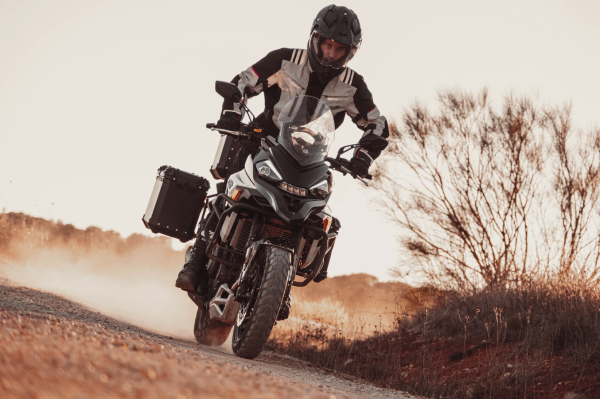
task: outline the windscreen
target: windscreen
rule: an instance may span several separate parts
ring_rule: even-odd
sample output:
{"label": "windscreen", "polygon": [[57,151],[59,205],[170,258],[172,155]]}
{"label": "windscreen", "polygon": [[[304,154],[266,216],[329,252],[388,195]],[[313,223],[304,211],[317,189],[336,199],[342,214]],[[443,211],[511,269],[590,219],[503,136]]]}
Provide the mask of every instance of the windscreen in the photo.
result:
{"label": "windscreen", "polygon": [[305,166],[318,162],[324,161],[335,138],[335,126],[332,112],[324,102],[314,97],[302,95],[291,100],[286,104],[280,113],[278,120],[281,127],[278,142],[301,164]]}

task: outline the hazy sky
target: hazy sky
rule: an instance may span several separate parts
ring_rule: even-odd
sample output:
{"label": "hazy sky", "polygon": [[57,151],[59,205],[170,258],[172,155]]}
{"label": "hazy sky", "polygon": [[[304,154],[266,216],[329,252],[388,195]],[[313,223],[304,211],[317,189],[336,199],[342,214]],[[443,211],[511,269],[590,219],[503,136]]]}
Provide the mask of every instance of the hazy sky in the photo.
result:
{"label": "hazy sky", "polygon": [[[80,228],[94,225],[128,235],[134,232],[149,234],[141,222],[159,165],[167,164],[208,177],[219,136],[203,126],[217,120],[222,100],[214,91],[214,80],[228,80],[275,48],[286,47],[305,48],[314,15],[329,2],[252,1],[203,2],[199,1],[52,1],[0,0],[0,208],[64,221]],[[572,100],[576,125],[585,128],[600,122],[600,1],[439,1],[349,1],[344,4],[358,13],[364,32],[363,44],[350,66],[364,76],[382,113],[393,121],[414,99],[434,103],[436,89],[454,87],[475,90],[488,86],[496,100],[508,92],[538,94],[540,101],[556,104]],[[329,271],[334,275],[361,272],[371,273],[382,279],[389,279],[388,269],[400,264],[395,236],[398,232],[370,202],[375,192],[338,173],[331,207],[343,225]],[[335,147],[356,142],[361,134],[348,119],[336,135]],[[256,114],[263,109],[262,95],[249,104]]]}

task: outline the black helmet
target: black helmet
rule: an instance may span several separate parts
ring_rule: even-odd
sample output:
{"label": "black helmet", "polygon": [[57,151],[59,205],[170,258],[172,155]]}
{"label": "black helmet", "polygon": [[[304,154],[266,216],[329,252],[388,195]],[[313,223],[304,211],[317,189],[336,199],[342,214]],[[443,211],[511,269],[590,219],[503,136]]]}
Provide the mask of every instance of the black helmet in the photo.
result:
{"label": "black helmet", "polygon": [[[341,74],[347,64],[353,57],[357,51],[362,41],[362,33],[359,21],[357,15],[351,10],[343,6],[329,5],[321,10],[317,15],[311,27],[311,33],[308,45],[308,57],[312,68],[316,73],[320,81],[325,82],[330,80]],[[326,53],[322,50],[324,45],[328,46],[331,51]],[[327,42],[326,38],[335,42]]]}

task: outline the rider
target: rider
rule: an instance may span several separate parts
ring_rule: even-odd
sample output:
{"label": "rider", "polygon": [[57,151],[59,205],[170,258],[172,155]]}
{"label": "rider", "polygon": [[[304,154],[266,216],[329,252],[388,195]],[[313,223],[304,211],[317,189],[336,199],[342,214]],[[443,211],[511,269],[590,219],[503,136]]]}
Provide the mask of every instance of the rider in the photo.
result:
{"label": "rider", "polygon": [[[276,138],[279,134],[278,117],[284,105],[291,99],[300,95],[316,97],[328,104],[334,116],[335,127],[339,128],[347,114],[364,133],[350,162],[349,170],[356,175],[365,177],[373,161],[381,152],[383,148],[371,148],[366,144],[373,135],[386,139],[389,134],[386,118],[381,115],[362,76],[346,66],[356,53],[362,41],[362,32],[358,18],[352,10],[342,6],[329,5],[320,11],[313,22],[307,49],[292,49],[284,48],[274,51],[235,77],[232,81],[249,98],[264,92],[266,110],[255,119],[263,128],[263,132]],[[205,254],[206,244],[203,237],[198,236],[193,247],[186,254],[186,261],[177,278],[176,286],[185,290],[195,290],[199,281],[201,294],[205,292],[208,282],[206,266],[208,259]],[[241,104],[225,100],[217,127],[227,130],[238,131],[243,115]],[[242,169],[248,156],[259,151],[249,140],[242,144],[227,177]],[[327,267],[329,259],[325,259],[323,269],[313,281],[319,282],[327,278]]]}

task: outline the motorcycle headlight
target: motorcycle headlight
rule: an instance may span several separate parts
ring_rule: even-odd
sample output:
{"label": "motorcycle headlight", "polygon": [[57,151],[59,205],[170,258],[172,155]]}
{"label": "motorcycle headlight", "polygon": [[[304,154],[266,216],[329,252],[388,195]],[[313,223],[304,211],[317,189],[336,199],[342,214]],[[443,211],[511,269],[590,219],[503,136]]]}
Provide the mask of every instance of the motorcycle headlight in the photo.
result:
{"label": "motorcycle headlight", "polygon": [[310,193],[315,196],[319,198],[323,199],[327,197],[331,191],[332,185],[329,180],[330,179],[327,179],[317,184],[309,189]]}
{"label": "motorcycle headlight", "polygon": [[268,160],[257,163],[256,168],[259,175],[263,178],[267,180],[275,182],[279,182],[283,180],[281,175],[270,160]]}

